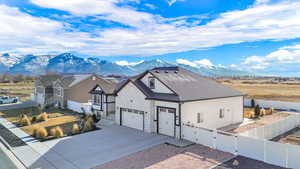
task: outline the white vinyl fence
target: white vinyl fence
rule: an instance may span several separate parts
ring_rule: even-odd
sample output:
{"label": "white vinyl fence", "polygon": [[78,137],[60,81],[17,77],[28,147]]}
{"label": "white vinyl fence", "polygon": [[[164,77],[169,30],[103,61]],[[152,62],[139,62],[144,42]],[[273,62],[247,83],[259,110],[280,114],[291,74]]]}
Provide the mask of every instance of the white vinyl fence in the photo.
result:
{"label": "white vinyl fence", "polygon": [[[269,108],[271,107],[275,109],[289,110],[289,111],[293,110],[294,111],[299,111],[300,113],[300,103],[292,102],[277,101],[267,100],[257,99],[253,99],[255,100],[255,104],[257,104],[264,108]],[[250,107],[251,105],[251,99],[244,98],[244,105]]]}
{"label": "white vinyl fence", "polygon": [[[210,129],[201,128],[193,126],[185,125],[182,126],[183,132],[182,138],[203,145],[226,152],[232,153],[238,155],[244,156],[249,158],[254,159],[278,166],[296,169],[300,169],[300,162],[299,158],[300,152],[300,146],[292,145],[276,142],[271,141],[264,139],[279,134],[285,130],[287,131],[298,125],[300,122],[299,117],[300,115],[295,114],[290,116],[283,121],[278,122],[273,126],[270,125],[268,129],[253,131],[249,132],[246,136],[244,135],[238,135],[221,131]],[[271,135],[266,135],[262,133],[269,132],[272,128]],[[281,127],[286,127],[282,130]],[[288,123],[292,123],[289,126]]]}
{"label": "white vinyl fence", "polygon": [[256,128],[249,130],[245,132],[241,133],[241,135],[255,138],[264,139],[271,139],[284,133],[296,127],[300,124],[300,115],[295,113],[292,113],[292,114],[285,118],[279,120],[273,123]]}
{"label": "white vinyl fence", "polygon": [[73,101],[68,100],[67,104],[67,108],[76,112],[82,113],[86,112],[84,113],[92,114],[91,107],[91,103],[80,103]]}

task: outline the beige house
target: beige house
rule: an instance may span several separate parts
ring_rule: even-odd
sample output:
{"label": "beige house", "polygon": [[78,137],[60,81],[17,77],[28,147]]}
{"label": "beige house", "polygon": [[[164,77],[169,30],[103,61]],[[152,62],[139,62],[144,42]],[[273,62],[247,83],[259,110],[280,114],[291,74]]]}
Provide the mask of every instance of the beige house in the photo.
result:
{"label": "beige house", "polygon": [[62,77],[61,75],[42,75],[44,76],[39,76],[35,82],[34,96],[34,100],[41,106],[43,107],[53,105],[54,103],[54,98],[53,81],[54,81]]}
{"label": "beige house", "polygon": [[125,81],[116,88],[116,106],[115,121],[117,124],[141,130],[147,132],[152,132],[179,138],[192,138],[194,133],[187,131],[188,126],[193,126],[203,128],[215,129],[229,125],[243,122],[243,100],[244,94],[238,91],[218,83],[212,80],[202,77],[195,73],[180,67],[161,67],[146,71],[139,75]]}
{"label": "beige house", "polygon": [[91,113],[91,94],[89,93],[91,89],[95,87],[97,84],[101,84],[105,80],[101,77],[97,75],[93,74],[78,74],[74,75],[69,75],[59,79],[53,82],[54,96],[55,106],[63,108],[66,108],[71,109],[78,112],[86,113]]}

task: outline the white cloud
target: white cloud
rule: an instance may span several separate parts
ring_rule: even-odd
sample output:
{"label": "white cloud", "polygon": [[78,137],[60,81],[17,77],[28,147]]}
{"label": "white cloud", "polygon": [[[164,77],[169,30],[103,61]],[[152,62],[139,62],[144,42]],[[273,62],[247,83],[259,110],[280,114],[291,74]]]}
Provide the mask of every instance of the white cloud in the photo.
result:
{"label": "white cloud", "polygon": [[156,9],[158,8],[156,6],[152,4],[146,3],[145,6],[153,10]]}
{"label": "white cloud", "polygon": [[166,0],[169,6],[171,6],[175,3],[179,1],[186,1],[184,0]]}
{"label": "white cloud", "polygon": [[197,67],[201,66],[210,67],[214,66],[210,60],[206,59],[198,60],[194,61],[190,61],[185,59],[177,59],[176,62],[180,64],[188,65],[193,67]]}
{"label": "white cloud", "polygon": [[130,62],[126,61],[122,60],[124,61],[116,61],[115,63],[122,66],[133,66],[144,62],[144,60],[143,60],[136,62]]}
{"label": "white cloud", "polygon": [[122,0],[68,0],[64,1],[58,0],[31,0],[31,2],[42,7],[48,8],[52,8],[60,10],[67,11],[77,16],[92,16],[99,15],[98,18],[118,22],[126,25],[133,26],[141,26],[146,23],[150,24],[154,22],[154,16],[148,13],[135,11],[135,10],[128,7],[120,7],[116,4],[124,1]]}
{"label": "white cloud", "polygon": [[192,67],[197,67],[197,64],[191,61],[189,61],[185,59],[178,59],[175,61],[179,64],[188,65]]}
{"label": "white cloud", "polygon": [[130,28],[107,28],[99,29],[95,25],[93,34],[75,31],[71,32],[66,31],[68,28],[68,24],[40,17],[36,17],[25,14],[16,9],[2,5],[0,11],[0,23],[1,27],[0,32],[0,51],[15,51],[27,53],[56,51],[57,52],[69,50],[91,55],[112,56],[128,55],[135,56],[146,56],[188,51],[195,50],[227,44],[265,40],[279,40],[296,38],[300,37],[300,1],[285,1],[278,3],[263,3],[259,5],[255,5],[244,10],[238,10],[221,14],[219,17],[204,25],[197,24],[202,18],[195,19],[196,24],[187,22],[190,16],[178,18],[174,20],[144,12],[140,12],[131,7],[116,5],[125,0],[74,0],[70,1],[52,0],[30,0],[35,4],[47,8],[52,8],[67,11],[76,16],[94,16],[106,20],[117,22],[134,27],[134,29]]}
{"label": "white cloud", "polygon": [[266,69],[274,66],[274,65],[278,66],[279,65],[284,65],[286,66],[290,64],[299,64],[300,62],[300,45],[298,44],[296,45],[283,47],[265,56],[255,56],[247,57],[242,63],[244,67],[251,69],[257,70]]}
{"label": "white cloud", "polygon": [[197,65],[201,65],[205,66],[210,67],[214,66],[210,60],[206,59],[202,59],[202,60],[195,61],[195,63],[199,64]]}
{"label": "white cloud", "polygon": [[271,1],[272,0],[256,0],[256,2],[254,2],[258,5],[263,4],[265,4]]}

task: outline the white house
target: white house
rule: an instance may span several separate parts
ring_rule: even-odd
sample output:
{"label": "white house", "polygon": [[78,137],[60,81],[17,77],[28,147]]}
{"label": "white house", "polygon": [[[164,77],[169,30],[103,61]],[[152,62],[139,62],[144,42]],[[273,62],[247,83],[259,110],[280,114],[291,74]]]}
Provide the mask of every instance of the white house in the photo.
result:
{"label": "white house", "polygon": [[118,85],[116,89],[116,115],[115,119],[117,124],[149,132],[154,132],[174,137],[179,138],[188,133],[182,133],[182,125],[189,125],[213,129],[229,125],[238,123],[243,121],[243,99],[244,95],[238,91],[208,79],[202,77],[197,74],[180,67],[163,67],[150,70],[127,80]]}

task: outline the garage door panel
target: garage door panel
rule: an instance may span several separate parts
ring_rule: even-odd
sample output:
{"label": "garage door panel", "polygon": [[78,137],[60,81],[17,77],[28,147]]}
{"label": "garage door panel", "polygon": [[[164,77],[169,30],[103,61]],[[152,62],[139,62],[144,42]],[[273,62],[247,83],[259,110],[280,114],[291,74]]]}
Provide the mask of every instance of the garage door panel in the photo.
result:
{"label": "garage door panel", "polygon": [[144,126],[143,124],[144,122],[143,113],[139,113],[141,112],[140,110],[138,113],[133,111],[128,111],[128,109],[122,109],[122,125],[125,126],[132,128],[138,129],[139,130],[143,130]]}
{"label": "garage door panel", "polygon": [[159,120],[159,133],[162,134],[170,136],[174,136],[174,134],[175,128],[174,130],[175,124],[174,125],[175,119],[175,114],[174,109],[163,108],[159,108],[158,110]]}

